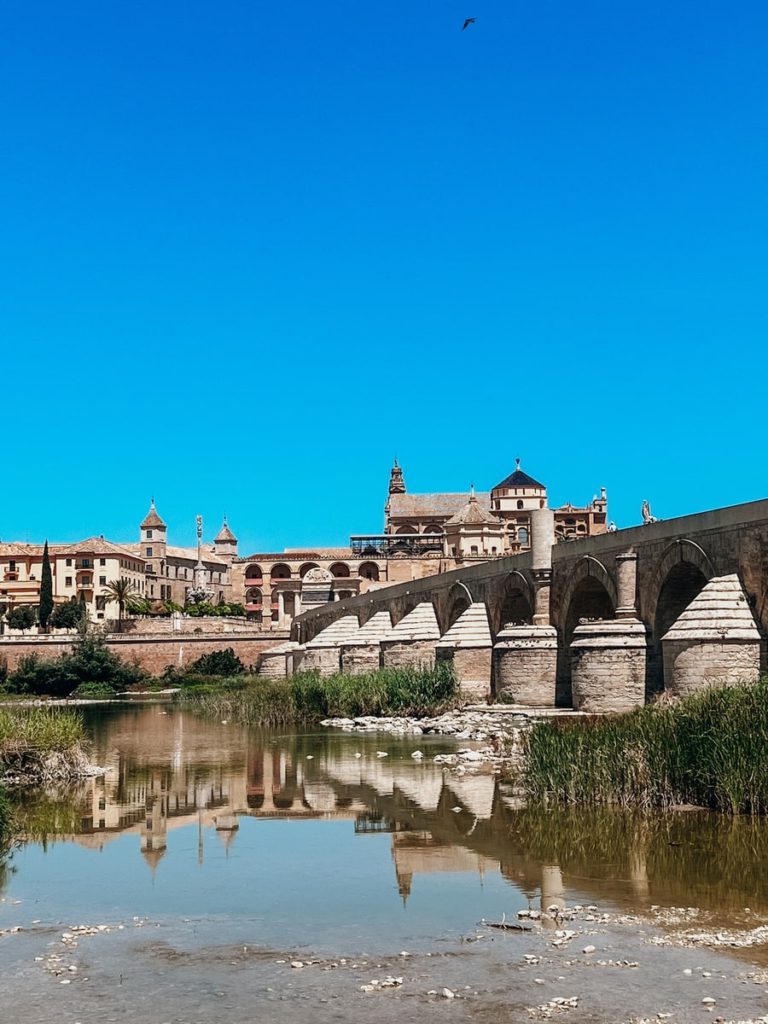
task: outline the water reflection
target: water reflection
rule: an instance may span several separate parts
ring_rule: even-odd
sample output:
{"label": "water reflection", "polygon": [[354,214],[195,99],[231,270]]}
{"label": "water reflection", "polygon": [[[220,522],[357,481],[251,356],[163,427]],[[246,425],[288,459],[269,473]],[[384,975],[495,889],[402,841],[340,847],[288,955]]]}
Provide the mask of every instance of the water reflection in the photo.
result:
{"label": "water reflection", "polygon": [[[331,734],[251,732],[229,723],[204,721],[176,710],[156,706],[123,710],[99,709],[89,717],[95,760],[110,769],[105,777],[92,780],[65,794],[48,793],[24,800],[18,810],[30,839],[42,843],[69,842],[100,851],[121,835],[135,835],[137,851],[152,872],[161,872],[172,831],[194,824],[198,843],[183,856],[202,863],[213,832],[227,850],[236,842],[242,818],[347,819],[357,856],[365,856],[365,835],[389,834],[393,882],[406,903],[425,877],[451,873],[501,876],[542,907],[579,899],[643,908],[652,904],[697,906],[718,911],[768,911],[768,880],[762,868],[768,854],[768,830],[763,822],[727,819],[699,812],[644,816],[605,810],[591,813],[519,808],[510,791],[487,775],[453,775],[432,764],[431,755],[447,748],[444,743]],[[427,753],[423,761],[410,757],[417,745]]]}

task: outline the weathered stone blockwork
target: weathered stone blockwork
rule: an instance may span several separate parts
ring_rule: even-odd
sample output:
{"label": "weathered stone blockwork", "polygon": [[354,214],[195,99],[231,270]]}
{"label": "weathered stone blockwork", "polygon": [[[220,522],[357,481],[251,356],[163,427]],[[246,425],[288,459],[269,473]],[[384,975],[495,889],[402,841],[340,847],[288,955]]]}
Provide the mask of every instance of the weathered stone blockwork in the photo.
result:
{"label": "weathered stone blockwork", "polygon": [[573,707],[577,710],[590,713],[619,712],[628,711],[643,704],[645,700],[646,650],[647,644],[645,628],[635,619],[584,623],[576,628],[571,646]]}
{"label": "weathered stone blockwork", "polygon": [[535,707],[550,707],[555,705],[557,656],[557,634],[554,628],[546,626],[508,626],[499,633],[494,650],[494,688],[496,694],[513,703]]}

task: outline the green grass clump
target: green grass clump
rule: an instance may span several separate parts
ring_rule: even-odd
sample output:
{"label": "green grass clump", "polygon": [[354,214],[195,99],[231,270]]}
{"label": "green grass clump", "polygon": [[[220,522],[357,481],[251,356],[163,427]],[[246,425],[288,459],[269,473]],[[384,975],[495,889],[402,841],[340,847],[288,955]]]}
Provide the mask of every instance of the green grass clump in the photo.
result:
{"label": "green grass clump", "polygon": [[458,690],[452,667],[445,664],[432,668],[406,669],[387,669],[355,676],[340,673],[322,678],[318,672],[298,673],[288,679],[274,680],[252,675],[242,675],[232,679],[201,677],[191,685],[184,685],[176,700],[183,706],[199,712],[227,716],[247,724],[276,726],[294,723],[313,723],[327,717],[383,716],[392,714],[419,715],[438,713],[458,705]]}
{"label": "green grass clump", "polygon": [[538,723],[525,738],[526,753],[525,784],[530,799],[551,800],[567,804],[615,804],[645,808],[692,804],[736,814],[761,814],[768,811],[768,679],[758,683],[707,688],[672,705],[653,704],[625,714],[600,719]]}
{"label": "green grass clump", "polygon": [[81,715],[75,711],[52,708],[10,708],[0,707],[0,763],[22,750],[32,750],[42,753],[70,751],[83,740],[83,723]]}

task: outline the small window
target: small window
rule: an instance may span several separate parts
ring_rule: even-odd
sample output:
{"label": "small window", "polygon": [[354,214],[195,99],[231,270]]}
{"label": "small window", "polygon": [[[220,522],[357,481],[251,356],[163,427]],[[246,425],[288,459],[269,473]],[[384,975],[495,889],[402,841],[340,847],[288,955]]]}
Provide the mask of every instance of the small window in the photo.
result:
{"label": "small window", "polygon": [[100,565],[102,566],[106,566],[106,558],[100,558]]}
{"label": "small window", "polygon": [[66,565],[67,567],[71,567],[72,565],[72,560],[71,558],[67,558],[66,561]]}
{"label": "small window", "polygon": [[16,570],[16,562],[12,559],[9,563],[9,571],[11,572],[15,572]]}
{"label": "small window", "polygon": [[66,576],[65,579],[65,586],[70,587],[72,586],[72,577],[70,576]]}
{"label": "small window", "polygon": [[99,584],[102,586],[106,586],[107,581],[107,577],[105,576],[100,576],[99,579]]}
{"label": "small window", "polygon": [[524,507],[524,503],[522,500],[518,500],[517,503],[517,509],[521,511]]}
{"label": "small window", "polygon": [[473,555],[477,555],[478,553],[478,548],[476,545],[472,545],[474,546],[471,546],[471,554]]}
{"label": "small window", "polygon": [[152,529],[147,529],[146,531],[146,535],[147,539],[153,539],[153,533]]}
{"label": "small window", "polygon": [[145,551],[145,556],[148,557],[152,557],[153,555],[153,548],[151,547],[147,547]]}

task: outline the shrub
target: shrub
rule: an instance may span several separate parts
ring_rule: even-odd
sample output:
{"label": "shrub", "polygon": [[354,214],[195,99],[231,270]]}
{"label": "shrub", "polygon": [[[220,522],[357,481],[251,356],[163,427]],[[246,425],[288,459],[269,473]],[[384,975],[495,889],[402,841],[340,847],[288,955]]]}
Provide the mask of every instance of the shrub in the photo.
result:
{"label": "shrub", "polygon": [[24,631],[32,627],[36,621],[36,610],[34,606],[30,605],[19,605],[13,607],[8,611],[7,616],[8,625],[12,628]]}
{"label": "shrub", "polygon": [[54,628],[71,629],[77,628],[81,625],[83,618],[84,606],[78,602],[72,601],[55,605],[49,621],[50,626]]}
{"label": "shrub", "polygon": [[87,635],[75,643],[71,652],[54,659],[44,660],[33,654],[21,658],[17,669],[9,677],[6,685],[9,692],[58,697],[68,696],[84,684],[97,684],[116,692],[142,681],[146,676],[137,666],[125,663],[107,648],[106,642],[101,636]]}
{"label": "shrub", "polygon": [[232,647],[221,650],[215,651],[203,655],[189,666],[188,672],[199,675],[218,676],[233,676],[246,672],[246,667],[240,658],[236,656]]}

